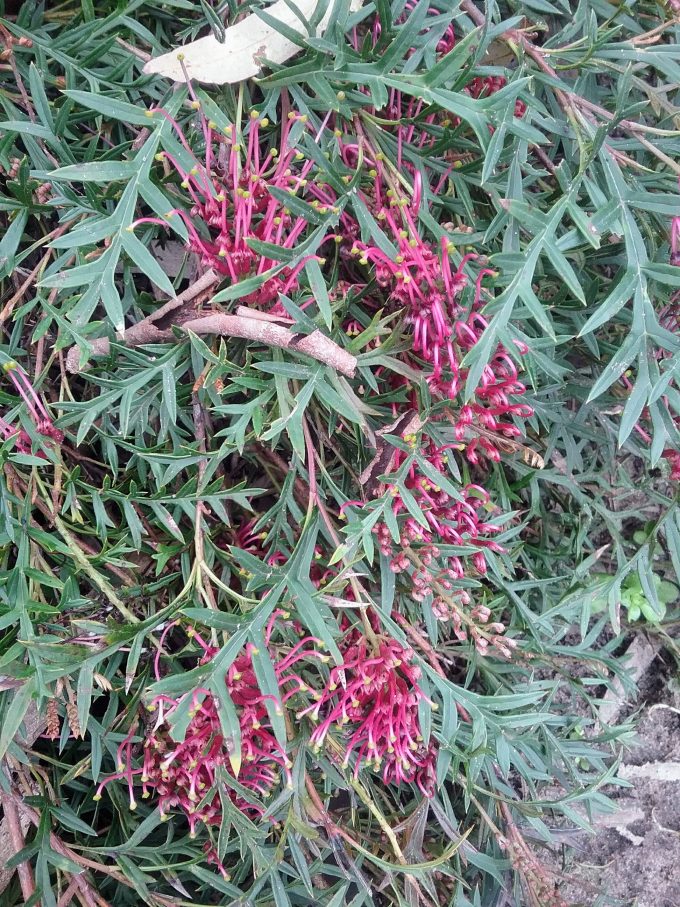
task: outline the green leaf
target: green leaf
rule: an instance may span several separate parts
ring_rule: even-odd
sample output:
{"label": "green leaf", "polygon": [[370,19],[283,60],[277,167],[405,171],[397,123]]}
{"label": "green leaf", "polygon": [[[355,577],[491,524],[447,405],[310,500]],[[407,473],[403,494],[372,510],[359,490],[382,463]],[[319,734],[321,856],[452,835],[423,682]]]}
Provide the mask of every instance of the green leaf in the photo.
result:
{"label": "green leaf", "polygon": [[172,298],[176,295],[172,283],[160,265],[143,244],[129,228],[121,234],[122,247],[140,270],[144,274],[164,292]]}
{"label": "green leaf", "polygon": [[88,92],[80,90],[65,90],[64,94],[78,104],[110,118],[127,124],[148,127],[154,127],[163,116],[159,113],[154,113],[153,109],[148,109],[97,93]]}
{"label": "green leaf", "polygon": [[594,331],[611,320],[632,297],[637,283],[637,277],[634,271],[627,270],[607,297],[599,304],[597,309],[589,318],[579,332],[579,336],[583,336]]}
{"label": "green leaf", "polygon": [[31,63],[29,67],[29,83],[31,95],[31,99],[37,113],[43,125],[54,134],[54,120],[48,99],[44,87],[44,74],[38,70],[34,63]]}
{"label": "green leaf", "polygon": [[3,720],[0,729],[0,760],[4,758],[8,748],[21,726],[36,691],[36,676],[32,676],[20,685],[17,691],[11,694],[5,692],[2,697],[4,708]]}
{"label": "green leaf", "polygon": [[78,675],[77,692],[77,704],[78,720],[81,732],[81,736],[84,738],[87,729],[92,699],[94,664],[90,662],[84,664],[81,668]]}
{"label": "green leaf", "polygon": [[305,263],[305,269],[311,289],[325,323],[330,331],[333,323],[333,314],[325,280],[324,280],[318,260],[316,258],[312,258]]}
{"label": "green leaf", "polygon": [[265,705],[273,731],[279,744],[285,753],[287,738],[281,694],[273,664],[261,631],[252,631],[251,638],[254,648],[250,648],[251,658],[260,691],[265,698]]}
{"label": "green leaf", "polygon": [[607,366],[600,375],[589,392],[588,402],[594,400],[612,385],[624,373],[638,353],[640,348],[640,339],[630,335],[612,357]]}
{"label": "green leaf", "polygon": [[0,279],[10,274],[14,266],[14,258],[16,254],[26,226],[28,218],[28,213],[25,209],[21,209],[12,222],[0,240]]}
{"label": "green leaf", "polygon": [[69,165],[49,172],[50,179],[67,181],[105,183],[121,180],[127,181],[136,174],[137,168],[134,161],[98,161],[89,163]]}

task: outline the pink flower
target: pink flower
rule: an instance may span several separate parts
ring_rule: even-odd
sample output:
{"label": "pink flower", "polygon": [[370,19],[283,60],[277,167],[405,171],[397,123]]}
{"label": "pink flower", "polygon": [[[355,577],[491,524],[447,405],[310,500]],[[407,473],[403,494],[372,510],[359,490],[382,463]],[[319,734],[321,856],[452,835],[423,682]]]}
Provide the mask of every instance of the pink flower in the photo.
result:
{"label": "pink flower", "polygon": [[[199,688],[177,698],[164,695],[156,696],[148,708],[156,714],[155,728],[145,737],[142,767],[135,766],[132,731],[118,749],[118,772],[100,782],[95,799],[100,799],[103,788],[113,780],[121,779],[127,782],[131,810],[136,807],[134,788],[137,781],[141,783],[144,798],[156,794],[162,818],[167,818],[171,810],[180,809],[187,816],[191,834],[195,834],[198,824],[219,825],[222,817],[218,778],[221,771],[236,777],[232,762],[230,742],[224,737],[216,699],[210,690]],[[268,697],[260,692],[252,661],[256,649],[249,643],[228,669],[224,678],[225,687],[237,711],[240,729],[242,762],[237,778],[240,784],[261,798],[269,797],[282,776],[290,783],[292,762],[272,731],[267,705]],[[314,648],[320,642],[312,637],[304,637],[284,656],[273,661],[282,696],[274,705],[279,712],[291,697],[311,689],[292,668],[301,661],[327,661],[328,657]],[[188,701],[190,718],[182,742],[171,737],[172,717]],[[240,810],[252,816],[264,815],[264,809],[240,796],[230,788],[225,793]],[[192,631],[191,635],[204,651],[198,664],[208,664],[219,651]],[[284,612],[274,612],[264,637],[269,646],[276,619]],[[176,625],[172,624],[165,629],[161,643],[169,632]],[[156,675],[159,676],[159,662],[156,658]]]}
{"label": "pink flower", "polygon": [[[454,497],[422,473],[416,462],[412,462],[404,483],[424,516],[426,527],[411,515],[396,485],[392,490],[394,516],[403,518],[400,527],[399,549],[405,549],[413,545],[417,546],[426,565],[439,555],[439,545],[472,546],[499,552],[505,550],[491,538],[501,528],[487,521],[483,513],[490,501],[488,492],[480,486],[471,484],[461,490],[459,497]],[[382,552],[385,556],[392,557],[391,566],[396,573],[408,569],[410,562],[402,550],[393,555],[395,545],[386,523],[380,523],[374,529]],[[430,442],[420,451],[435,470],[443,475],[449,446],[439,447]],[[449,578],[458,579],[466,573],[460,556],[452,556],[446,559]],[[472,562],[477,572],[483,574],[487,571],[483,550],[472,555]],[[406,451],[396,450],[394,460],[395,472],[407,456]],[[417,600],[422,600],[429,590],[421,589]]]}
{"label": "pink flower", "polygon": [[[467,353],[481,341],[489,325],[481,310],[484,305],[483,279],[496,273],[487,267],[477,272],[471,303],[463,304],[463,292],[470,282],[466,268],[479,257],[473,251],[465,254],[454,271],[451,261],[452,245],[444,236],[438,248],[421,236],[418,219],[423,193],[423,177],[419,171],[413,175],[413,197],[409,200],[395,192],[378,154],[372,161],[369,154],[368,167],[374,182],[362,197],[396,248],[397,256],[390,256],[384,248],[370,240],[362,241],[352,219],[345,213],[341,218],[341,238],[350,248],[344,255],[362,267],[371,266],[377,283],[384,291],[393,307],[404,311],[404,321],[412,335],[412,351],[406,354],[410,366],[424,370],[432,392],[441,397],[457,400],[465,387],[469,370],[461,364]],[[498,461],[501,452],[489,434],[509,438],[521,436],[522,430],[514,423],[532,417],[533,408],[519,401],[527,389],[519,379],[516,365],[506,349],[499,344],[484,370],[472,400],[462,406],[454,423],[458,440],[466,442],[466,456],[475,465],[481,456]],[[358,146],[341,142],[341,153],[348,166],[355,166],[359,152]],[[327,204],[333,203],[327,192],[314,187],[310,191]],[[518,342],[515,347],[520,355],[527,352],[526,344]],[[482,438],[472,430],[481,429]]]}
{"label": "pink flower", "polygon": [[[264,242],[292,252],[300,243],[307,227],[306,219],[292,214],[283,201],[272,194],[272,188],[292,196],[303,195],[314,163],[296,149],[291,133],[294,124],[307,122],[307,116],[290,112],[281,129],[279,146],[263,150],[269,121],[253,109],[243,144],[234,125],[220,130],[215,122],[207,119],[200,103],[189,86],[193,98],[192,105],[197,112],[204,142],[203,160],[196,158],[187,141],[180,125],[164,111],[184,149],[195,162],[188,170],[170,152],[162,151],[156,158],[168,163],[181,179],[180,187],[188,194],[189,212],[179,208],[171,212],[183,219],[189,233],[189,248],[200,256],[202,263],[227,276],[235,283],[247,278],[260,276],[280,262],[250,247],[251,241]],[[264,306],[278,303],[279,293],[289,294],[298,288],[298,275],[312,256],[308,256],[293,267],[287,267],[244,298],[244,303]],[[156,218],[140,218],[133,226],[149,222],[167,224]],[[320,206],[319,214],[327,210]]]}
{"label": "pink flower", "polygon": [[[37,430],[40,434],[53,440],[59,445],[64,441],[64,433],[55,426],[43,402],[34,389],[28,378],[14,361],[10,361],[3,364],[4,370],[22,399]],[[22,453],[31,453],[31,441],[26,431],[15,428],[0,417],[0,433],[7,439],[18,434],[17,445],[17,450]]]}
{"label": "pink flower", "polygon": [[310,742],[319,750],[329,732],[335,732],[344,742],[346,748],[343,765],[347,766],[355,753],[354,777],[357,777],[362,766],[372,767],[376,771],[381,770],[384,783],[416,783],[425,796],[432,796],[436,779],[435,768],[436,754],[433,744],[425,744],[419,725],[419,703],[426,698],[418,683],[420,668],[411,664],[414,653],[401,647],[395,640],[380,639],[377,652],[362,635],[346,649],[342,665],[331,670],[328,683],[315,704],[298,713],[298,718],[307,716],[317,723]]}

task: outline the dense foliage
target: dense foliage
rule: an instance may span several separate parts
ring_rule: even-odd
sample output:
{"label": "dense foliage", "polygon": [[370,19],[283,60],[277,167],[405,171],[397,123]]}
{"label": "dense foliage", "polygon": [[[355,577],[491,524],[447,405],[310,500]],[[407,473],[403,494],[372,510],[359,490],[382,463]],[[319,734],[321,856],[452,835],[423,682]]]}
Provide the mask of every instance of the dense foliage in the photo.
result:
{"label": "dense foliage", "polygon": [[6,867],[0,871],[2,904],[449,905],[562,905],[561,876],[543,858],[610,805],[600,788],[615,779],[617,750],[632,729],[598,724],[597,703],[616,678],[627,682],[621,635],[642,625],[664,635],[680,566],[680,526],[675,490],[680,473],[678,107],[677,4],[664,2],[375,0],[352,13],[348,0],[335,0],[326,34],[302,40],[299,55],[255,81],[218,88],[143,76],[143,61],[259,6],[250,2],[68,0],[5,6],[0,73],[2,343],[0,526],[0,788]]}

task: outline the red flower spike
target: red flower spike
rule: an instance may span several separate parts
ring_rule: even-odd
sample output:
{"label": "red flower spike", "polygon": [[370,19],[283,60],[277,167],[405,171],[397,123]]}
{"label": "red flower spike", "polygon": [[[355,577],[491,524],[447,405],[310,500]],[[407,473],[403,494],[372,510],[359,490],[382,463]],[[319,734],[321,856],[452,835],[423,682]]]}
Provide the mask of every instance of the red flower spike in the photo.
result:
{"label": "red flower spike", "polygon": [[[36,392],[28,378],[14,360],[4,363],[3,368],[23,401],[35,426],[38,433],[53,440],[59,445],[64,441],[64,433],[54,425],[50,416],[42,400]],[[20,453],[31,453],[31,442],[28,434],[24,431],[13,427],[3,419],[0,419],[0,433],[7,439],[18,434],[17,449]]]}
{"label": "red flower spike", "polygon": [[403,648],[394,640],[381,639],[377,653],[373,651],[363,635],[346,649],[343,664],[331,670],[328,683],[315,704],[301,711],[297,717],[309,716],[318,723],[310,740],[319,750],[328,734],[333,728],[347,744],[343,763],[346,767],[355,753],[354,776],[365,766],[381,772],[384,784],[416,783],[424,796],[433,796],[435,779],[435,746],[425,744],[419,726],[418,705],[426,697],[418,684],[421,669],[411,664],[414,652]]}
{"label": "red flower spike", "polygon": [[[306,117],[293,113],[283,123],[279,148],[271,148],[265,153],[261,151],[263,135],[270,122],[253,110],[244,144],[240,142],[234,125],[219,131],[216,124],[206,118],[199,100],[194,96],[192,105],[197,112],[204,141],[203,161],[196,159],[179,124],[163,110],[159,110],[170,122],[176,134],[195,163],[188,172],[169,152],[163,151],[156,157],[167,162],[181,179],[180,186],[189,194],[190,210],[175,209],[170,213],[182,218],[189,233],[189,248],[199,255],[203,264],[228,277],[235,283],[247,278],[260,276],[279,263],[251,249],[250,240],[269,243],[285,249],[295,249],[307,227],[307,220],[294,216],[269,190],[273,188],[295,195],[304,193],[313,165],[290,142],[291,127],[298,121],[306,122]],[[291,268],[284,268],[277,276],[268,278],[262,285],[244,298],[244,304],[275,307],[280,293],[288,294],[298,288],[298,275],[312,256],[308,256]],[[158,218],[141,218],[132,227],[145,223],[168,224]],[[325,129],[330,113],[320,128]]]}
{"label": "red flower spike", "polygon": [[[187,816],[191,833],[195,835],[198,824],[219,825],[222,817],[220,796],[216,789],[219,770],[234,775],[229,746],[223,735],[216,702],[210,690],[199,688],[176,699],[166,695],[156,696],[148,708],[158,713],[155,726],[145,741],[142,768],[133,767],[132,731],[118,749],[118,772],[100,783],[95,798],[100,799],[103,788],[113,780],[124,779],[129,786],[131,809],[135,806],[133,787],[136,779],[141,781],[144,798],[156,794],[162,818],[167,817],[171,810],[178,808]],[[260,693],[252,663],[254,648],[250,643],[226,672],[225,683],[238,714],[241,737],[242,764],[238,777],[239,783],[261,799],[269,797],[283,775],[290,784],[292,763],[272,732],[266,704],[274,698]],[[318,651],[320,641],[312,637],[305,637],[273,664],[279,685],[294,684],[283,696],[284,701],[299,692],[309,692],[309,687],[293,670],[298,663],[309,660],[327,661],[329,657]],[[187,700],[190,696],[189,722],[182,742],[174,741],[169,732],[172,716]],[[229,788],[228,795],[234,804],[245,813],[254,817],[264,815],[264,809],[247,801]],[[203,650],[198,664],[207,664],[219,652],[192,629],[189,634]],[[265,632],[265,642],[269,643],[276,621],[284,612],[274,612]],[[170,624],[163,632],[163,639],[174,625]],[[282,703],[275,699],[276,706],[281,709]]]}

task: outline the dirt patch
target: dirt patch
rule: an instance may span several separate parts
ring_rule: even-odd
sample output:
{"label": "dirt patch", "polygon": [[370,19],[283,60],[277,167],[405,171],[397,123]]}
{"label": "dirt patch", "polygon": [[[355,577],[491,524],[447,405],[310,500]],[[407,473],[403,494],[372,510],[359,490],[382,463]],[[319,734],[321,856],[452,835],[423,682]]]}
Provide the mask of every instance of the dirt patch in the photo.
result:
{"label": "dirt patch", "polygon": [[[676,776],[680,760],[680,688],[672,670],[666,673],[657,660],[643,680],[637,704],[631,703],[618,720],[642,705],[635,744],[621,754],[623,765],[634,770],[628,773],[630,788],[615,787],[605,791],[617,804],[618,812],[600,822],[594,835],[581,835],[568,862],[558,868],[574,881],[562,884],[561,893],[569,904],[591,907],[680,907],[680,780],[657,780],[664,776]],[[624,768],[619,776],[628,775]]]}

